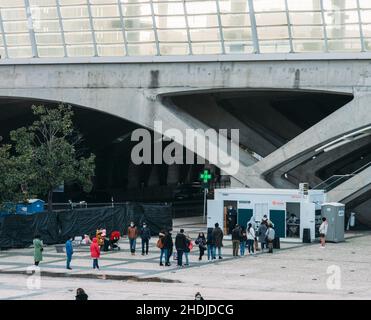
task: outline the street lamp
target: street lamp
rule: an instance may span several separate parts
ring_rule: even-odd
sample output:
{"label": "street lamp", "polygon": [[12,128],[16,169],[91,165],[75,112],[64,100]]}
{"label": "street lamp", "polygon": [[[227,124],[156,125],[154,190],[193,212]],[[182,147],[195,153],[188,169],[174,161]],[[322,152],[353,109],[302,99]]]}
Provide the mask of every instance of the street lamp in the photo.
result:
{"label": "street lamp", "polygon": [[210,174],[208,170],[205,169],[200,175],[200,179],[201,179],[203,183],[204,193],[204,200],[203,217],[203,221],[206,222],[206,201],[208,190],[208,186],[209,180],[213,179],[212,178],[212,175]]}

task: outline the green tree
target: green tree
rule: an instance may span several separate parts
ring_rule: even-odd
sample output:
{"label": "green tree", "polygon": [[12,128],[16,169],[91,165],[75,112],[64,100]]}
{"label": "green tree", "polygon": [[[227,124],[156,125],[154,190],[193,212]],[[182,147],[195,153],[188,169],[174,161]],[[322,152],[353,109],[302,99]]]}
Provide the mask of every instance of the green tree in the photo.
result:
{"label": "green tree", "polygon": [[95,155],[91,153],[88,157],[81,156],[81,151],[78,147],[81,141],[81,137],[74,129],[72,118],[73,114],[71,106],[66,106],[62,104],[55,108],[48,108],[44,106],[32,106],[33,113],[37,118],[31,126],[20,128],[11,132],[10,135],[11,140],[14,144],[16,164],[18,174],[12,175],[15,182],[21,183],[23,192],[29,194],[33,194],[47,197],[48,206],[48,210],[52,211],[52,199],[53,191],[62,184],[75,182],[81,185],[85,192],[90,192],[92,188],[92,179],[95,169]]}
{"label": "green tree", "polygon": [[[21,192],[21,181],[23,181],[23,173],[19,171],[18,159],[11,156],[11,145],[7,144],[3,145],[0,145],[0,211],[4,209],[3,206],[6,202],[12,203],[20,201],[25,199],[26,195]],[[7,211],[12,208],[6,207]]]}

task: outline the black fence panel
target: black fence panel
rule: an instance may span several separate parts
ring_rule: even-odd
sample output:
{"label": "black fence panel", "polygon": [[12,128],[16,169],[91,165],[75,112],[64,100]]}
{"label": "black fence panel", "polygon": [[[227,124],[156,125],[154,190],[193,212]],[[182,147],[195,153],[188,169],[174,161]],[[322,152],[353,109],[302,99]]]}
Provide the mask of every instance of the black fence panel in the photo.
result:
{"label": "black fence panel", "polygon": [[86,234],[91,236],[95,235],[97,229],[106,229],[108,235],[113,231],[120,231],[121,234],[127,234],[127,228],[132,220],[139,228],[143,222],[147,223],[153,235],[157,234],[163,229],[172,230],[172,210],[171,205],[165,204],[152,204],[128,203],[123,205],[112,207],[91,208],[67,210],[55,212],[44,212],[32,215],[11,215],[3,217],[0,226],[0,249],[21,248],[31,245],[35,235],[38,233],[45,244],[50,245],[65,242],[69,237],[82,236]]}

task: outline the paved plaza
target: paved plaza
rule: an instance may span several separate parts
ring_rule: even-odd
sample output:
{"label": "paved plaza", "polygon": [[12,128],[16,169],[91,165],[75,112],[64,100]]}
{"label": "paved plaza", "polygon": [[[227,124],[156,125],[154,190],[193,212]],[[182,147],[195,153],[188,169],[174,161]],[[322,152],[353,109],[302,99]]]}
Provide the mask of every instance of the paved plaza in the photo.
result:
{"label": "paved plaza", "polygon": [[[198,262],[198,247],[194,248],[190,255],[191,266],[178,269],[174,260],[171,267],[159,267],[159,250],[156,246],[157,236],[151,239],[149,256],[141,256],[140,239],[137,245],[137,254],[131,257],[127,238],[120,241],[121,251],[103,252],[100,261],[101,270],[93,270],[89,250],[86,246],[76,249],[72,263],[72,271],[65,270],[65,253],[57,253],[54,246],[47,246],[44,251],[44,260],[41,264],[41,277],[40,288],[34,287],[34,276],[27,275],[27,268],[33,264],[33,248],[0,251],[0,299],[73,299],[76,288],[81,287],[85,289],[91,299],[193,299],[195,293],[199,290],[206,299],[326,299],[371,299],[371,252],[369,245],[371,238],[371,232],[356,232],[347,234],[347,242],[339,244],[330,244],[324,249],[320,249],[318,244],[307,245],[293,242],[281,242],[281,250],[276,250],[274,254],[259,254],[236,258],[232,257],[231,241],[226,240],[223,250],[224,259],[208,263],[207,258]],[[206,228],[199,217],[174,220],[174,234],[182,227],[193,238]],[[331,281],[335,275],[337,281]]]}

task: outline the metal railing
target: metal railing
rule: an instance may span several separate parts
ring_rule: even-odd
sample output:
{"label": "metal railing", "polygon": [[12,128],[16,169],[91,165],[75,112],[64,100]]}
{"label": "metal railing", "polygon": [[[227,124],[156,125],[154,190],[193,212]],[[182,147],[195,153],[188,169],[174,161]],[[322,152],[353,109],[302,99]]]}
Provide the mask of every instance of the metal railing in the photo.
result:
{"label": "metal railing", "polygon": [[321,190],[325,190],[325,192],[327,192],[337,187],[338,186],[366,169],[371,166],[371,162],[369,162],[363,166],[355,171],[349,174],[343,175],[334,175],[330,177],[313,188],[314,189]]}

